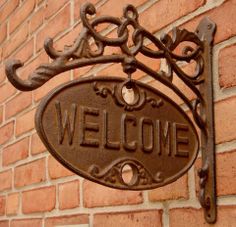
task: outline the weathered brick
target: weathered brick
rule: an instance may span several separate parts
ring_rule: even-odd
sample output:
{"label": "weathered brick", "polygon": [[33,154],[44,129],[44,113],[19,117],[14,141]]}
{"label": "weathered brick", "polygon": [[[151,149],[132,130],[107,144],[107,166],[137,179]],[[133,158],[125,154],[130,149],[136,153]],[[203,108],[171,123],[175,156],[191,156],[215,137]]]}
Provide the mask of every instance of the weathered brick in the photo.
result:
{"label": "weathered brick", "polygon": [[5,71],[5,65],[1,65],[0,68],[0,83],[4,82],[6,78]]}
{"label": "weathered brick", "polygon": [[5,215],[6,211],[6,197],[4,196],[0,196],[0,216],[1,216]]}
{"label": "weathered brick", "polygon": [[35,127],[34,123],[35,111],[37,110],[33,109],[26,113],[18,117],[17,116],[16,123],[16,135],[18,136],[33,129]]}
{"label": "weathered brick", "polygon": [[[103,75],[114,76],[123,77],[127,77],[127,74],[124,73],[122,68],[121,64],[113,64],[109,66],[104,68],[98,72],[97,71],[97,75],[101,75],[105,76]],[[77,77],[82,75],[78,69]]]}
{"label": "weathered brick", "polygon": [[7,220],[1,220],[0,223],[0,227],[9,227],[9,221]]}
{"label": "weathered brick", "polygon": [[6,166],[14,163],[20,160],[24,159],[28,157],[29,149],[29,137],[27,137],[3,149],[2,156],[2,162],[3,166]]}
{"label": "weathered brick", "polygon": [[230,46],[228,46],[222,49],[219,54],[219,83],[221,88],[227,88],[232,87],[236,85],[236,44]]}
{"label": "weathered brick", "polygon": [[30,29],[30,33],[33,33],[34,32],[43,24],[45,16],[45,9],[46,8],[42,7],[41,8],[37,10],[38,11],[33,14],[31,19],[29,23],[30,28],[28,29]]}
{"label": "weathered brick", "polygon": [[6,119],[11,118],[9,117],[15,116],[15,115],[28,107],[32,104],[32,93],[30,92],[22,92],[12,99],[6,103]]}
{"label": "weathered brick", "polygon": [[77,180],[69,182],[68,182],[61,184],[59,184],[59,207],[61,210],[74,208],[79,206],[80,199],[79,192],[79,181]]}
{"label": "weathered brick", "polygon": [[235,150],[231,152],[226,152],[221,154],[217,154],[216,161],[216,165],[217,175],[216,173],[217,181],[217,193],[219,196],[226,195],[236,195],[236,168],[235,164],[236,160],[236,152]]}
{"label": "weathered brick", "polygon": [[36,0],[37,5],[39,5],[46,0]]}
{"label": "weathered brick", "polygon": [[28,24],[24,24],[13,36],[12,35],[10,39],[3,47],[3,58],[6,58],[20,46],[25,42],[28,36]]}
{"label": "weathered brick", "polygon": [[20,59],[23,63],[27,61],[33,56],[34,48],[34,38],[32,38],[28,41],[23,45],[22,45],[21,49],[20,49],[14,54],[13,58],[16,59]]}
{"label": "weathered brick", "polygon": [[236,139],[236,135],[235,124],[231,123],[236,121],[236,115],[234,109],[235,111],[236,105],[236,97],[232,97],[227,99],[217,102],[215,106],[215,126],[216,138],[216,142],[217,144],[230,141]]}
{"label": "weathered brick", "polygon": [[138,204],[143,202],[142,193],[142,192],[129,191],[125,191],[114,189],[109,188],[92,182],[90,181],[85,180],[83,184],[83,190],[84,206],[87,207],[92,208],[90,207],[109,206],[121,205],[130,204]]}
{"label": "weathered brick", "polygon": [[51,227],[67,225],[74,225],[85,224],[89,224],[89,220],[88,215],[82,214],[78,214],[80,215],[72,215],[62,216],[46,218],[45,223],[45,227]]}
{"label": "weathered brick", "polygon": [[220,6],[212,9],[202,14],[187,22],[180,27],[182,27],[190,31],[195,31],[200,20],[204,18],[204,17],[208,17],[217,24],[217,29],[216,33],[214,37],[214,43],[218,43],[236,35],[236,29],[234,21],[236,20],[236,16],[235,12],[236,8],[236,0],[228,0],[223,2]]}
{"label": "weathered brick", "polygon": [[4,5],[5,6],[1,8],[0,13],[0,24],[2,24],[2,23],[18,6],[20,1],[18,0],[9,0],[11,1],[6,1],[8,2]]}
{"label": "weathered brick", "polygon": [[53,18],[48,22],[47,26],[40,31],[36,38],[36,48],[37,50],[42,49],[45,38],[48,37],[54,38],[56,36],[60,33],[67,29],[70,25],[70,5],[68,5]]}
{"label": "weathered brick", "polygon": [[3,120],[3,106],[0,106],[0,124],[2,124]]}
{"label": "weathered brick", "polygon": [[8,171],[1,172],[0,175],[0,183],[1,181],[0,187],[0,191],[2,191],[7,190],[12,188],[12,171],[10,170],[6,170]]}
{"label": "weathered brick", "polygon": [[10,17],[9,26],[9,32],[11,33],[19,26],[23,23],[32,12],[35,6],[35,0],[32,0],[28,1],[24,1],[20,8],[18,8],[16,12]]}
{"label": "weathered brick", "polygon": [[[108,1],[104,4],[97,10],[97,16],[111,15],[111,12],[113,17],[122,17],[123,11],[124,6],[131,3],[129,0],[119,0],[121,1],[116,1],[115,6],[113,1]],[[145,2],[142,0],[133,0],[132,3],[132,5],[136,6],[136,7],[140,5]],[[112,12],[111,11],[112,8]]]}
{"label": "weathered brick", "polygon": [[188,179],[187,175],[185,175],[173,183],[153,190],[149,192],[149,200],[153,202],[156,202],[166,200],[189,199],[188,198]]}
{"label": "weathered brick", "polygon": [[48,0],[46,4],[45,14],[45,18],[47,19],[54,15],[67,3],[69,2],[66,0],[55,1],[53,0]]}
{"label": "weathered brick", "polygon": [[46,171],[45,158],[44,158],[25,164],[24,164],[15,168],[15,173],[14,177],[15,181],[15,187],[22,187],[28,185],[45,181],[46,175]]}
{"label": "weathered brick", "polygon": [[[205,219],[204,218],[204,214],[203,210],[199,209],[189,208],[178,208],[174,209],[171,209],[169,213],[170,215],[170,227],[200,227],[209,227],[213,225],[206,223]],[[225,226],[230,227],[234,227],[236,222],[236,214],[235,216],[236,210],[236,206],[218,206],[218,210],[217,221],[213,226],[216,227],[221,227]]]}
{"label": "weathered brick", "polygon": [[70,71],[63,73],[55,77],[48,82],[40,88],[34,91],[34,100],[37,101],[38,101],[48,94],[52,89],[66,82],[70,81]]}
{"label": "weathered brick", "polygon": [[144,28],[148,28],[149,32],[154,32],[168,25],[181,17],[182,17],[196,10],[201,6],[205,4],[205,0],[192,0],[190,5],[188,0],[171,0],[173,1],[160,0],[152,6],[143,12],[139,17],[140,23]]}
{"label": "weathered brick", "polygon": [[11,193],[13,194],[9,194],[7,197],[6,210],[6,214],[9,215],[16,215],[18,213],[19,207],[19,193]]}
{"label": "weathered brick", "polygon": [[51,186],[47,187],[39,188],[32,190],[23,192],[22,195],[22,212],[25,214],[40,212],[44,212],[53,210],[55,208],[56,200],[56,191],[55,186]]}
{"label": "weathered brick", "polygon": [[3,144],[12,138],[14,133],[14,122],[12,121],[8,123],[0,128],[0,144]]}
{"label": "weathered brick", "polygon": [[94,217],[94,227],[118,227],[122,226],[137,227],[143,227],[148,225],[148,227],[153,227],[162,226],[162,211],[158,210],[147,210],[145,211],[140,211],[121,213],[113,213],[95,214]]}
{"label": "weathered brick", "polygon": [[31,142],[31,153],[34,155],[41,153],[45,151],[46,151],[46,149],[44,145],[41,141],[37,133],[36,133],[32,135]]}
{"label": "weathered brick", "polygon": [[1,90],[0,97],[0,103],[2,103],[16,93],[16,90],[10,82],[7,82],[1,86],[0,89]]}
{"label": "weathered brick", "polygon": [[11,221],[11,227],[42,227],[42,221],[41,219],[37,219],[32,218],[28,219],[16,219]]}
{"label": "weathered brick", "polygon": [[49,175],[51,179],[55,179],[59,178],[73,175],[74,173],[70,171],[60,164],[56,159],[51,156],[49,156],[48,161],[48,167]]}
{"label": "weathered brick", "polygon": [[1,24],[0,29],[0,44],[6,39],[7,35],[7,24],[5,23],[3,24]]}

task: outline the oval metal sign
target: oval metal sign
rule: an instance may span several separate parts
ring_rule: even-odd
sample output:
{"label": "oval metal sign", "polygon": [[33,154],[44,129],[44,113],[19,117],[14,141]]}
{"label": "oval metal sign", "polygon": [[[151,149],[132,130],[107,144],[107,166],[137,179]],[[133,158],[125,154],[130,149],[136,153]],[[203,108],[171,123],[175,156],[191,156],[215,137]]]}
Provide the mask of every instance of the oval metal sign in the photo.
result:
{"label": "oval metal sign", "polygon": [[[52,91],[41,103],[36,115],[36,128],[41,139],[52,155],[66,167],[81,176],[98,183],[114,188],[136,190],[141,190],[159,187],[175,181],[187,171],[193,164],[198,152],[198,137],[195,128],[184,111],[176,104],[166,96],[150,86],[137,81],[128,82],[122,78],[112,77],[91,77],[81,80],[70,82]],[[123,90],[127,85],[131,86],[134,98],[131,103],[123,97]],[[126,165],[131,168],[131,176],[129,180],[125,178]]]}

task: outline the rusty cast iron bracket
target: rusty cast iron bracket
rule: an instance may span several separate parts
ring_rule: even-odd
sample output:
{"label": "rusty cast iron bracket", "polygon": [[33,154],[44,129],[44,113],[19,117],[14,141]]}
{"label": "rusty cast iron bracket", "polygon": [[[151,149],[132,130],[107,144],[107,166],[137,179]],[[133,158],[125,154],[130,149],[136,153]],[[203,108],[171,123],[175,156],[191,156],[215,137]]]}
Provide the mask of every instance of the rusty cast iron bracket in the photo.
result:
{"label": "rusty cast iron bracket", "polygon": [[[16,73],[17,69],[23,66],[23,63],[18,60],[9,60],[6,64],[6,74],[10,82],[18,89],[22,91],[31,91],[40,87],[52,78],[63,72],[89,65],[109,63],[121,63],[124,71],[130,80],[132,75],[137,69],[142,71],[163,84],[181,98],[191,112],[194,122],[200,130],[201,137],[202,167],[199,172],[200,182],[200,186],[199,199],[205,213],[205,217],[208,223],[214,223],[216,220],[216,192],[215,169],[214,125],[213,100],[212,65],[212,45],[215,32],[216,26],[210,19],[204,18],[199,25],[196,32],[190,32],[184,29],[173,28],[172,35],[165,34],[159,39],[140,25],[138,21],[138,13],[134,6],[130,5],[125,7],[122,19],[109,16],[104,16],[89,18],[89,16],[93,16],[97,13],[94,5],[87,3],[81,7],[81,20],[83,24],[83,29],[72,46],[65,46],[64,51],[57,51],[53,46],[53,40],[49,38],[45,40],[44,48],[46,52],[52,60],[50,63],[41,65],[29,76],[27,80],[22,80]],[[165,59],[168,67],[168,72],[160,71],[157,72],[148,67],[136,58],[137,54],[141,54],[152,59]],[[108,38],[95,29],[100,23],[109,23],[116,26],[117,38]],[[190,100],[173,82],[173,76],[177,76],[197,97],[194,101]],[[180,63],[189,63],[194,61],[196,64],[196,70],[193,75],[189,75],[182,70]],[[178,46],[185,41],[190,42],[195,46],[186,46],[181,54],[174,53]],[[105,47],[116,47],[120,50],[120,54],[105,55]],[[134,27],[132,37],[133,45],[128,45],[129,33],[128,26]],[[145,42],[154,44],[154,49],[150,49],[145,44]]]}

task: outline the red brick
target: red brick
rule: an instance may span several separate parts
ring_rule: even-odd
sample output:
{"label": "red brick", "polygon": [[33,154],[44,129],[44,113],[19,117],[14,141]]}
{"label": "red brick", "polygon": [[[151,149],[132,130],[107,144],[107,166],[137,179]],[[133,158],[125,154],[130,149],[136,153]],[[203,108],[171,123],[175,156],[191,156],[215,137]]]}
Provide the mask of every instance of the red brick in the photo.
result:
{"label": "red brick", "polygon": [[28,34],[28,24],[24,24],[13,36],[12,35],[10,39],[3,47],[3,58],[6,58],[20,46],[26,41]]}
{"label": "red brick", "polygon": [[32,110],[31,110],[23,115],[22,115],[18,117],[17,116],[16,123],[16,135],[18,136],[33,129],[35,125],[34,124],[35,111],[37,110],[34,109]]}
{"label": "red brick", "polygon": [[106,76],[111,76],[126,77],[127,79],[127,74],[124,73],[122,68],[121,64],[113,64],[109,66],[105,68],[104,68],[97,73],[97,75],[105,76],[108,75]]}
{"label": "red brick", "polygon": [[0,144],[3,144],[9,140],[13,137],[14,129],[14,122],[13,121],[9,122],[9,123],[5,125],[0,128]]}
{"label": "red brick", "polygon": [[1,65],[3,66],[0,66],[0,83],[4,82],[6,78],[5,71],[5,65]]}
{"label": "red brick", "polygon": [[1,172],[0,175],[0,183],[1,181],[0,187],[0,191],[2,191],[7,190],[12,188],[12,171],[10,170],[6,170],[8,171]]}
{"label": "red brick", "polygon": [[56,0],[48,0],[46,4],[45,14],[45,18],[47,19],[51,17],[51,16],[55,14],[67,3],[69,2],[66,0],[54,1]]}
{"label": "red brick", "polygon": [[36,0],[37,5],[39,5],[46,0]]}
{"label": "red brick", "polygon": [[228,0],[223,2],[223,4],[204,13],[190,21],[182,25],[181,27],[186,28],[186,29],[191,31],[195,31],[200,20],[204,18],[204,17],[208,17],[213,21],[215,22],[217,26],[217,30],[214,39],[214,43],[218,43],[236,35],[236,27],[234,21],[236,20],[236,16],[235,12],[236,8],[236,0]]}
{"label": "red brick", "polygon": [[221,88],[227,88],[232,87],[236,85],[236,52],[236,44],[233,45],[229,46],[228,46],[221,50],[219,54],[219,83]]}
{"label": "red brick", "polygon": [[45,38],[48,37],[54,38],[56,36],[60,33],[65,31],[70,25],[70,5],[68,5],[53,18],[48,23],[46,27],[40,31],[36,39],[36,49],[38,50],[42,48],[44,43]]}
{"label": "red brick", "polygon": [[35,219],[32,218],[28,219],[19,219],[15,220],[17,219],[11,221],[11,227],[42,227],[42,220],[40,219]]}
{"label": "red brick", "polygon": [[5,215],[6,211],[6,200],[5,196],[0,196],[0,216],[1,216]]}
{"label": "red brick", "polygon": [[0,51],[0,59],[2,62],[3,58],[2,48],[3,49],[1,46]]}
{"label": "red brick", "polygon": [[7,220],[4,220],[0,221],[0,227],[9,227],[9,221]]}
{"label": "red brick", "polygon": [[0,44],[6,39],[7,35],[7,24],[5,23],[3,24],[1,24],[0,29]]}
{"label": "red brick", "polygon": [[32,93],[30,92],[22,92],[16,96],[8,102],[6,104],[6,119],[7,119],[14,116],[18,113],[30,106],[32,103]]}
{"label": "red brick", "polygon": [[0,87],[1,92],[0,95],[0,103],[2,103],[16,93],[16,90],[10,82],[8,82],[4,84]]}
{"label": "red brick", "polygon": [[173,183],[170,184],[163,187],[158,188],[153,190],[149,192],[149,200],[153,202],[156,202],[166,200],[189,199],[188,198],[188,180],[187,175],[185,175]]}
{"label": "red brick", "polygon": [[195,0],[191,1],[191,4],[189,4],[189,0],[171,0],[173,1],[160,0],[155,4],[151,7],[144,11],[139,17],[140,23],[144,28],[148,28],[148,31],[153,32],[157,31],[162,28],[168,25],[178,19],[196,10],[200,7],[205,4],[205,0]]}
{"label": "red brick", "polygon": [[143,202],[142,193],[143,192],[129,191],[125,191],[114,189],[97,184],[90,181],[85,180],[83,186],[83,190],[84,206],[87,207],[92,208],[90,207],[109,206],[122,205],[129,204],[138,204]]}
{"label": "red brick", "polygon": [[15,183],[15,187],[22,187],[28,185],[45,181],[46,175],[46,169],[45,162],[45,158],[44,158],[16,167],[15,170],[15,177],[14,175]]}
{"label": "red brick", "polygon": [[2,156],[2,160],[3,166],[6,166],[14,163],[20,160],[22,160],[28,157],[29,149],[29,137],[27,137],[23,139],[19,141],[18,141],[11,145],[3,149]]}
{"label": "red brick", "polygon": [[48,161],[48,167],[49,175],[51,179],[55,179],[68,176],[74,175],[74,173],[67,169],[55,159],[51,156],[49,156]]}
{"label": "red brick", "polygon": [[78,214],[80,215],[74,215],[60,216],[56,217],[46,218],[45,223],[45,227],[51,227],[67,225],[74,225],[85,224],[89,224],[89,220],[88,215],[82,214]]}
{"label": "red brick", "polygon": [[3,120],[3,106],[0,106],[0,124],[2,124]]}
{"label": "red brick", "polygon": [[74,72],[74,78],[78,78],[88,73],[93,67],[92,64],[91,66],[87,66],[75,69]]}
{"label": "red brick", "polygon": [[123,226],[136,227],[145,227],[143,226],[153,227],[162,226],[162,212],[159,210],[148,210],[144,211],[139,211],[123,213],[113,213],[95,214],[94,217],[94,227],[119,227]]}
{"label": "red brick", "polygon": [[27,44],[22,45],[22,48],[14,54],[13,58],[16,59],[20,59],[23,63],[27,61],[33,56],[34,46],[34,38],[31,38],[30,40],[25,43]]}
{"label": "red brick", "polygon": [[[114,2],[112,1],[108,1],[100,7],[97,11],[97,16],[101,16],[108,15],[116,17],[122,17],[123,15],[123,10],[124,6],[131,3],[133,5],[137,7],[138,6],[140,5],[145,1],[141,0],[134,0],[131,2],[128,0],[118,0],[120,1],[116,1],[114,5]],[[111,10],[112,8],[112,12]]]}
{"label": "red brick", "polygon": [[236,139],[236,132],[235,127],[236,125],[231,123],[236,121],[236,111],[235,113],[236,105],[236,97],[231,97],[231,98],[224,100],[221,101],[215,104],[215,126],[216,138],[216,142],[217,144],[230,141]]}
{"label": "red brick", "polygon": [[6,210],[6,214],[9,215],[13,215],[18,213],[19,207],[19,193],[11,193],[13,194],[9,194],[7,197]]}
{"label": "red brick", "polygon": [[170,227],[212,227],[210,226],[219,227],[234,227],[236,222],[236,214],[235,216],[236,210],[236,206],[218,206],[218,210],[217,221],[214,225],[206,223],[205,219],[204,218],[204,213],[202,209],[187,208],[171,209],[169,213],[170,215]]}
{"label": "red brick", "polygon": [[2,0],[0,3],[0,7],[1,7],[5,4],[7,0]]}
{"label": "red brick", "polygon": [[77,180],[69,182],[66,183],[60,184],[59,185],[59,207],[61,210],[74,208],[79,206],[80,199],[79,192],[79,181]]}
{"label": "red brick", "polygon": [[44,7],[40,7],[42,8],[38,9],[38,11],[33,14],[31,19],[29,23],[30,23],[30,33],[33,33],[34,32],[43,24],[45,16],[45,9]]}
{"label": "red brick", "polygon": [[32,135],[31,144],[31,153],[34,155],[41,153],[45,151],[46,151],[46,149],[44,145],[41,141],[38,135],[36,134],[38,133],[36,133]]}
{"label": "red brick", "polygon": [[8,2],[4,5],[5,6],[1,8],[0,13],[0,23],[1,25],[3,21],[8,18],[9,15],[16,9],[19,4],[19,0],[9,0],[11,1],[6,1]]}
{"label": "red brick", "polygon": [[217,175],[216,173],[217,181],[217,193],[219,196],[226,195],[236,195],[236,165],[235,167],[236,159],[236,152],[235,150],[231,152],[221,153],[223,154],[217,154],[216,163]]}
{"label": "red brick", "polygon": [[73,26],[73,30],[71,30],[66,33],[59,39],[55,41],[54,45],[55,49],[62,51],[64,50],[65,45],[71,46],[73,45],[75,40],[78,38],[78,34],[82,31],[82,25],[81,23],[79,24],[74,27]]}
{"label": "red brick", "polygon": [[66,82],[70,81],[70,71],[65,72],[55,77],[46,83],[46,84],[34,91],[34,100],[37,101],[38,101],[48,94],[52,89]]}
{"label": "red brick", "polygon": [[9,26],[9,32],[11,33],[19,26],[23,23],[32,12],[35,6],[35,0],[32,0],[28,1],[24,1],[20,8],[18,8],[16,12],[10,17]]}
{"label": "red brick", "polygon": [[23,192],[22,195],[22,212],[25,214],[40,212],[44,212],[53,210],[55,208],[56,200],[56,191],[55,186],[51,186],[47,187],[39,188],[32,190]]}

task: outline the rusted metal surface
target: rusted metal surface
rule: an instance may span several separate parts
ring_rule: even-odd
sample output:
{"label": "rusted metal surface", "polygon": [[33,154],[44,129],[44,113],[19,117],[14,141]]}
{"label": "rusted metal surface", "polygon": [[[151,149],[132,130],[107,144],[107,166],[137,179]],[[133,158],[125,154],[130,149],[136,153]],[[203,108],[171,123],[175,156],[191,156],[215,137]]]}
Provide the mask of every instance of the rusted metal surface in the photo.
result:
{"label": "rusted metal surface", "polygon": [[[167,97],[153,88],[139,82],[126,80],[114,77],[92,77],[85,79],[71,82],[56,89],[42,101],[37,111],[36,122],[37,131],[41,139],[52,155],[68,168],[80,175],[95,182],[115,188],[137,190],[150,189],[165,185],[179,178],[191,167],[198,153],[198,136],[192,123],[182,109]],[[134,92],[134,102],[130,105],[125,101],[121,91],[128,84]],[[125,165],[131,166],[133,176],[129,183],[124,182],[122,171]]]}
{"label": "rusted metal surface", "polygon": [[215,174],[216,170],[215,163],[215,141],[214,118],[214,111],[213,107],[214,103],[213,94],[213,83],[212,60],[212,55],[213,39],[216,29],[215,23],[208,19],[206,19],[200,23],[197,29],[199,37],[204,44],[204,53],[203,53],[206,64],[205,63],[203,75],[205,79],[203,84],[201,84],[200,89],[201,93],[205,95],[204,96],[205,102],[200,107],[201,114],[205,119],[206,134],[201,133],[202,159],[202,167],[199,171],[200,183],[199,200],[204,210],[205,219],[206,219],[208,223],[215,223],[217,215],[216,204],[216,178]]}
{"label": "rusted metal surface", "polygon": [[[81,20],[84,27],[72,46],[66,46],[62,52],[53,48],[53,40],[49,38],[45,40],[45,50],[52,60],[50,63],[40,65],[26,80],[22,80],[17,74],[17,69],[24,65],[18,60],[9,60],[6,65],[6,74],[10,82],[18,89],[24,91],[30,91],[38,88],[52,78],[63,72],[84,66],[107,63],[121,63],[122,67],[128,78],[127,86],[131,87],[132,75],[136,70],[140,70],[161,83],[181,98],[192,115],[193,121],[199,129],[201,134],[201,146],[203,162],[203,166],[199,172],[200,180],[200,203],[204,209],[207,222],[214,223],[216,219],[215,164],[213,100],[212,83],[212,56],[211,51],[215,28],[215,24],[207,18],[203,19],[195,32],[190,32],[184,29],[173,28],[172,34],[163,34],[160,40],[139,24],[137,10],[131,5],[125,6],[122,19],[109,16],[95,17],[96,9],[92,4],[86,3],[81,8]],[[71,159],[70,154],[75,154],[75,149],[71,153],[64,151],[65,156],[58,156],[62,151],[50,147],[48,142],[49,151],[53,151],[58,160],[66,166],[69,162],[64,160],[79,160],[83,163],[87,161],[92,157],[98,160],[96,151],[101,152],[101,146],[105,147],[102,151],[112,150],[111,154],[117,155],[116,162],[111,162],[107,155],[99,156],[104,165],[91,167],[92,163],[84,170],[80,172],[70,165],[70,169],[90,179],[112,187],[138,190],[156,187],[169,183],[181,176],[193,162],[185,157],[172,157],[181,161],[182,171],[176,167],[172,167],[176,172],[165,176],[166,182],[158,172],[151,172],[153,177],[151,183],[140,184],[141,169],[149,165],[145,161],[145,165],[138,160],[130,159],[130,156],[140,153],[140,157],[145,160],[152,156],[149,161],[153,161],[154,148],[149,144],[148,145],[132,143],[125,139],[135,136],[140,126],[141,113],[148,108],[154,107],[144,116],[152,119],[141,121],[145,126],[151,130],[147,136],[139,136],[137,143],[155,134],[151,129],[158,126],[152,122],[155,116],[159,117],[159,111],[169,105],[183,115],[177,120],[186,119],[185,124],[192,127],[185,113],[161,94],[137,82],[132,82],[133,89],[140,92],[140,87],[147,93],[153,92],[154,96],[164,100],[168,103],[163,106],[157,101],[138,98],[136,104],[131,106],[123,103],[120,95],[114,96],[115,91],[107,81],[102,79],[100,85],[95,83],[93,93],[96,92],[96,99],[110,100],[107,105],[114,105],[123,109],[112,115],[117,116],[116,128],[123,132],[117,141],[109,140],[110,132],[99,133],[101,129],[108,127],[111,113],[104,111],[106,107],[97,110],[78,107],[77,102],[69,104],[65,113],[65,108],[61,102],[56,102],[53,107],[56,112],[57,119],[61,119],[57,126],[63,130],[50,130],[52,135],[57,138],[62,147],[65,137],[70,148],[74,146],[72,135],[77,135],[76,130],[82,130],[85,134],[80,139],[82,150],[95,150],[88,155]],[[138,54],[155,59],[165,59],[167,66],[167,71],[161,70],[157,72],[136,59]],[[125,162],[129,164],[136,176],[128,186],[118,177]],[[106,37],[96,30],[96,27],[103,23],[108,23],[116,27],[117,37],[113,38]],[[190,100],[172,81],[176,75],[193,93],[196,97],[194,101]],[[78,82],[79,89],[68,95],[67,100],[73,100],[77,92],[82,92],[85,100],[90,100],[90,92],[85,96],[86,91],[79,91],[87,83]],[[190,74],[184,72],[181,65],[195,62],[195,72]],[[71,129],[71,125],[75,124],[78,111],[85,117],[80,126]],[[118,48],[117,54],[106,55],[104,50],[108,47]],[[93,119],[103,119],[102,123],[96,124],[87,122],[87,117]],[[187,42],[192,44],[184,47],[182,52],[176,51],[179,47]],[[48,123],[55,122],[55,118],[48,113]],[[121,126],[122,124],[134,127],[134,132]],[[122,113],[140,113],[134,116],[128,115],[122,118]],[[100,135],[99,140],[90,138],[90,135]],[[150,49],[144,43],[153,44],[154,48]],[[179,142],[171,138],[171,146]],[[40,128],[41,136],[45,143],[46,139]],[[128,45],[131,36],[134,45]],[[117,136],[118,131],[113,130],[111,134]],[[165,116],[175,117],[165,111]],[[186,132],[186,127],[180,129],[182,133]],[[105,178],[115,182],[106,183]],[[111,84],[120,84],[112,79]],[[133,33],[129,32],[129,27],[133,27]],[[65,118],[65,115],[70,113],[70,118]],[[105,84],[109,89],[100,87]],[[120,156],[122,152],[128,156]],[[190,156],[194,159],[194,151]],[[41,120],[36,118],[38,125]],[[164,160],[170,159],[172,154]],[[91,106],[97,104],[90,102]],[[105,146],[102,141],[107,141]],[[43,124],[37,128],[44,127]],[[176,162],[174,166],[180,163]],[[112,107],[109,111],[113,111]]]}

